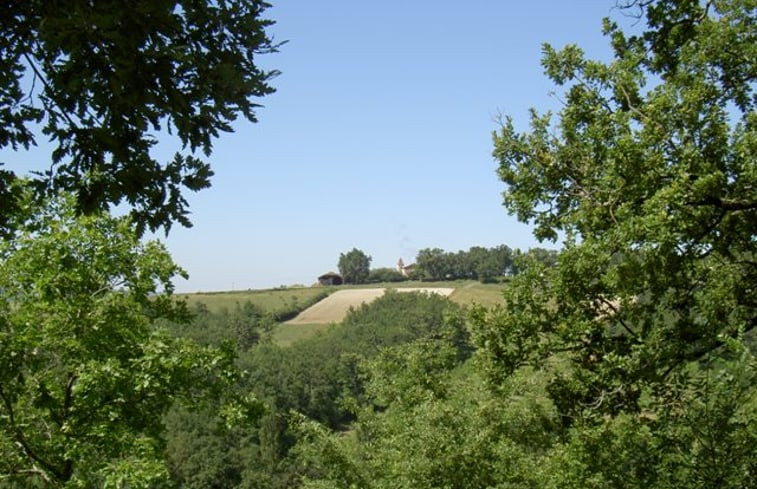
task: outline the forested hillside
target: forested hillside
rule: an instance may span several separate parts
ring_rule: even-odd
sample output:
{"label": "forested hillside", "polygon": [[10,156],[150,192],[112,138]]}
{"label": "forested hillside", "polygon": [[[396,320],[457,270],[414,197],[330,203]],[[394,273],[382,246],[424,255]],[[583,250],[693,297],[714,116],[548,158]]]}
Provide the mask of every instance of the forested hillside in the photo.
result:
{"label": "forested hillside", "polygon": [[248,373],[237,387],[241,392],[251,392],[267,404],[266,414],[254,423],[224,429],[213,405],[198,413],[176,407],[167,417],[168,463],[174,478],[183,487],[296,487],[308,469],[291,447],[307,439],[300,431],[301,420],[307,419],[340,433],[349,432],[358,409],[367,402],[364,363],[382,355],[385,349],[418,341],[437,342],[443,340],[449,342],[444,351],[446,362],[460,362],[470,354],[462,309],[447,299],[434,294],[388,292],[382,297],[349,313],[346,319],[320,334],[285,348],[264,341],[240,354],[239,365]]}

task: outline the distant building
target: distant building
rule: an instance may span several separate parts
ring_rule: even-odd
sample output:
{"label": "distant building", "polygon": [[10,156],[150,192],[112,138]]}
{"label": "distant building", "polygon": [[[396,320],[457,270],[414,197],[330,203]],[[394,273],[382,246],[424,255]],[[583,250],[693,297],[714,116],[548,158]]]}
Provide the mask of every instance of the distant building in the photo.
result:
{"label": "distant building", "polygon": [[403,260],[400,257],[397,264],[397,270],[405,277],[409,277],[411,273],[415,270],[416,266],[417,265],[413,264],[405,265]]}
{"label": "distant building", "polygon": [[329,272],[318,277],[318,283],[323,286],[336,285],[343,285],[343,280],[342,276],[334,272]]}

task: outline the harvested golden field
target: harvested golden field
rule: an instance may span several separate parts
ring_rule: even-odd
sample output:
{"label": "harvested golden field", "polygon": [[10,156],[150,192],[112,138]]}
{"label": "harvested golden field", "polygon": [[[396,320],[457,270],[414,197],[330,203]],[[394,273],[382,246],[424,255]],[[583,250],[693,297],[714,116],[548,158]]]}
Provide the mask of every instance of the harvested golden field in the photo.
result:
{"label": "harvested golden field", "polygon": [[[369,303],[385,293],[386,288],[361,288],[340,290],[334,293],[302,312],[296,317],[285,324],[321,324],[341,321],[345,316],[351,307],[356,308],[365,303]],[[433,293],[448,296],[454,292],[454,288],[428,287],[410,287],[393,289],[399,292],[416,292]]]}

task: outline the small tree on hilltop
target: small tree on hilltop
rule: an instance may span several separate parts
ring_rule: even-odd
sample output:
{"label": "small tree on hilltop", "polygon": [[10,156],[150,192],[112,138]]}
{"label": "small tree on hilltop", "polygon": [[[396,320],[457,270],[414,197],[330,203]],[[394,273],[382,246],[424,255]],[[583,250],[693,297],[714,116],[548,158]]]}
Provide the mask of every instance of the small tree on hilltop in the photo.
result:
{"label": "small tree on hilltop", "polygon": [[372,258],[357,248],[353,248],[352,250],[346,253],[341,253],[339,258],[338,267],[345,283],[356,284],[366,283],[370,270],[370,265]]}
{"label": "small tree on hilltop", "polygon": [[367,281],[371,283],[390,282],[400,282],[408,280],[408,278],[396,269],[383,267],[371,270]]}

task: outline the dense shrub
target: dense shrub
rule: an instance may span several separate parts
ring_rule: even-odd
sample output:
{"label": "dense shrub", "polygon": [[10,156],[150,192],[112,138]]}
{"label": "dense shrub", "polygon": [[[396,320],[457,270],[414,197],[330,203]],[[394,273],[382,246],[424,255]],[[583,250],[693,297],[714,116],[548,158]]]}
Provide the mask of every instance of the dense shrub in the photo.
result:
{"label": "dense shrub", "polygon": [[377,268],[370,271],[367,281],[370,283],[393,282],[399,282],[408,280],[408,277],[407,277],[397,270],[392,268]]}

